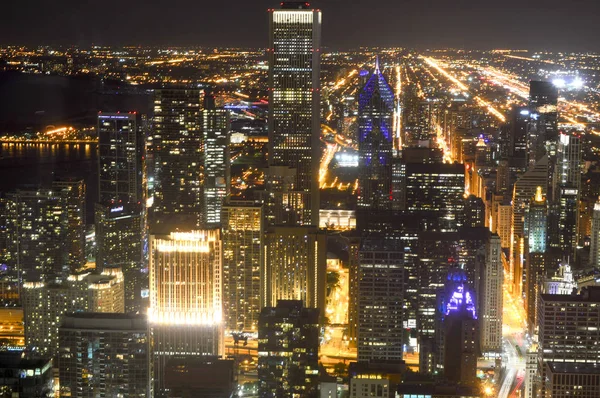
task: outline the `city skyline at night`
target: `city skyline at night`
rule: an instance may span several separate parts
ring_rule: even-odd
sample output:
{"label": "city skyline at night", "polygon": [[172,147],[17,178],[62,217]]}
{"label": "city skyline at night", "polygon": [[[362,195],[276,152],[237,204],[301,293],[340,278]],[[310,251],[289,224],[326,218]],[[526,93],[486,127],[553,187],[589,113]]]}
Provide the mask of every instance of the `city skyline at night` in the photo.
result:
{"label": "city skyline at night", "polygon": [[[475,2],[414,4],[323,1],[199,3],[177,0],[168,5],[155,1],[141,5],[127,25],[119,23],[138,2],[134,1],[98,29],[97,18],[112,4],[67,6],[41,4],[29,11],[28,30],[14,38],[21,12],[0,20],[0,47],[0,373],[0,394],[34,397],[267,398],[487,398],[600,397],[600,359],[597,348],[600,294],[600,52],[593,52],[597,26],[587,22],[598,6],[582,0],[575,10],[553,0],[532,4]],[[49,32],[46,20],[54,17],[55,31]]]}

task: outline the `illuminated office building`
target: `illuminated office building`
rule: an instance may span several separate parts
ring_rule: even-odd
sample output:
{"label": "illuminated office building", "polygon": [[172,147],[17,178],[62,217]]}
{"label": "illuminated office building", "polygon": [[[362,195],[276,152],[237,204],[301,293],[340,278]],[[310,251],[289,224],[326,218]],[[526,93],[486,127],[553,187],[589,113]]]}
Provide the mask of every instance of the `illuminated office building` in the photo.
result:
{"label": "illuminated office building", "polygon": [[65,314],[82,311],[111,313],[124,312],[124,300],[123,275],[118,269],[100,274],[83,273],[70,275],[67,280],[59,283],[28,282],[24,284],[22,292],[22,301],[24,313],[25,337],[25,343],[27,347],[34,348],[44,355],[53,356],[57,354],[58,346],[58,330],[62,318]]}
{"label": "illuminated office building", "polygon": [[485,226],[485,205],[482,199],[474,195],[470,195],[465,199],[464,222],[464,226],[472,228],[483,227]]}
{"label": "illuminated office building", "polygon": [[526,266],[524,293],[525,291],[525,306],[527,315],[527,319],[530,330],[533,330],[535,324],[537,303],[537,298],[540,292],[540,285],[546,273],[547,252],[548,210],[546,200],[542,193],[542,187],[539,186],[534,197],[529,203],[525,212],[524,229],[525,243],[524,247],[525,251],[525,268]]}
{"label": "illuminated office building", "polygon": [[66,315],[62,320],[59,330],[59,345],[58,362],[61,397],[117,396],[138,397],[152,397],[150,381],[150,366],[151,362],[150,337],[146,317],[142,315],[82,312]]}
{"label": "illuminated office building", "polygon": [[358,360],[403,360],[403,338],[404,272],[404,255],[400,240],[394,240],[364,239],[359,252],[358,277],[358,289],[356,293],[358,297]]}
{"label": "illuminated office building", "polygon": [[311,9],[309,4],[304,2],[281,2],[281,8],[269,10],[270,21],[268,54],[269,70],[269,169],[267,173],[268,213],[270,224],[286,224],[318,225],[319,195],[320,123],[320,54],[321,14],[319,10]]}
{"label": "illuminated office building", "polygon": [[600,338],[600,331],[598,327],[600,320],[600,287],[585,287],[578,295],[563,295],[541,294],[538,306],[538,339],[539,343],[538,356],[538,376],[541,381],[540,390],[537,396],[543,398],[554,397],[548,385],[550,381],[547,365],[560,366],[575,364],[584,366],[597,364],[600,356],[600,350],[597,343]]}
{"label": "illuminated office building", "polygon": [[99,180],[98,203],[125,203],[130,202],[134,203],[141,202],[145,199],[143,194],[144,174],[143,160],[144,154],[146,122],[146,118],[136,113],[99,113],[97,122],[98,144],[98,171]]}
{"label": "illuminated office building", "polygon": [[262,309],[259,319],[258,332],[258,363],[259,397],[314,397],[318,396],[319,374],[319,313],[317,309],[304,307],[302,301],[288,300],[280,300],[275,307],[269,306]]}
{"label": "illuminated office building", "polygon": [[548,157],[546,155],[517,180],[513,187],[512,204],[511,243],[510,250],[510,267],[508,277],[512,280],[513,290],[517,294],[521,294],[522,290],[523,276],[524,244],[524,219],[525,209],[530,200],[534,197],[538,187],[542,186],[542,194],[545,195],[548,184]]}
{"label": "illuminated office building", "polygon": [[326,280],[326,233],[315,227],[297,226],[293,227],[269,227],[265,234],[265,265],[261,274],[261,307],[274,307],[279,300],[300,300],[306,308],[317,308],[323,313],[325,306]]}
{"label": "illuminated office building", "polygon": [[125,287],[125,307],[127,312],[144,312],[148,306],[148,271],[144,264],[143,245],[145,239],[143,205],[126,203],[108,205],[96,204],[95,210],[96,260],[96,268],[105,269],[119,268],[123,270]]}
{"label": "illuminated office building", "polygon": [[222,300],[222,244],[219,230],[200,230],[188,232],[173,232],[168,235],[150,235],[150,297],[149,320],[154,338],[153,347],[155,356],[154,375],[156,394],[165,394],[165,375],[166,367],[170,359],[180,356],[223,355]]}
{"label": "illuminated office building", "polygon": [[230,200],[223,206],[222,219],[223,247],[223,307],[226,329],[237,331],[256,331],[260,307],[260,275],[263,262],[263,206],[246,201],[238,201]]}
{"label": "illuminated office building", "polygon": [[224,201],[230,190],[230,161],[229,148],[230,118],[229,111],[224,109],[216,109],[213,95],[206,94],[204,98],[204,108],[201,114],[202,118],[202,128],[204,151],[204,216],[207,227],[215,227],[220,225],[221,219],[221,209]]}
{"label": "illuminated office building", "polygon": [[406,165],[406,210],[412,213],[428,212],[439,216],[440,230],[455,230],[463,224],[465,181],[465,170],[463,164],[420,164],[415,163]]}
{"label": "illuminated office building", "polygon": [[600,267],[600,200],[594,204],[593,210],[591,230],[590,255],[589,262],[591,266]]}
{"label": "illuminated office building", "polygon": [[359,176],[358,205],[359,209],[372,210],[392,210],[392,168],[394,129],[393,123],[394,107],[394,93],[379,68],[378,60],[374,71],[360,91],[358,101],[359,159]]}
{"label": "illuminated office building", "polygon": [[193,229],[199,227],[203,220],[203,197],[204,177],[203,142],[200,121],[202,91],[198,89],[169,88],[155,90],[152,147],[152,153],[154,160],[154,199],[152,225],[154,229],[161,232],[170,231],[172,227]]}

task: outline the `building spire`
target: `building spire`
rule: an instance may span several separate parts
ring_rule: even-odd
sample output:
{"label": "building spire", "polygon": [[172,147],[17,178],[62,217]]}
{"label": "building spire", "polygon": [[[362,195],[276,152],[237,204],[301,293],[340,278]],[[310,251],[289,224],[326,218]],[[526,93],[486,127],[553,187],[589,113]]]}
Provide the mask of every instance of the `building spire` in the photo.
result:
{"label": "building spire", "polygon": [[380,73],[379,64],[379,57],[377,54],[376,56],[375,69],[375,73]]}

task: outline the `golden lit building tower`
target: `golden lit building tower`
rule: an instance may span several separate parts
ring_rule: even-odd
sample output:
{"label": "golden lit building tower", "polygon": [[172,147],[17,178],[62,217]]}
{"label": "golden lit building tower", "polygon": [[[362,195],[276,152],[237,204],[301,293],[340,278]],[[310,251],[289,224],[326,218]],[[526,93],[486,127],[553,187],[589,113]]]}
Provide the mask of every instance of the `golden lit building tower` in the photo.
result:
{"label": "golden lit building tower", "polygon": [[222,300],[222,244],[219,230],[199,230],[188,232],[173,232],[168,235],[150,235],[150,298],[149,321],[153,331],[155,362],[154,377],[158,394],[164,390],[164,370],[170,358],[177,356],[223,355]]}
{"label": "golden lit building tower", "polygon": [[267,177],[267,189],[269,196],[269,224],[281,224],[318,225],[319,195],[319,186],[318,182],[320,151],[319,139],[320,135],[320,54],[321,12],[311,8],[308,2],[287,2],[283,1],[280,9],[269,9],[270,29],[270,41],[267,51],[269,63],[269,166]]}
{"label": "golden lit building tower", "polygon": [[261,308],[260,303],[260,272],[263,262],[263,226],[264,222],[263,211],[263,206],[250,201],[229,200],[223,207],[222,215],[223,249],[223,307],[226,329],[237,331],[256,331]]}
{"label": "golden lit building tower", "polygon": [[265,234],[265,265],[261,274],[261,294],[262,302],[261,307],[275,307],[278,300],[302,300],[306,308],[318,308],[323,314],[325,305],[326,279],[326,233],[315,227],[270,227]]}

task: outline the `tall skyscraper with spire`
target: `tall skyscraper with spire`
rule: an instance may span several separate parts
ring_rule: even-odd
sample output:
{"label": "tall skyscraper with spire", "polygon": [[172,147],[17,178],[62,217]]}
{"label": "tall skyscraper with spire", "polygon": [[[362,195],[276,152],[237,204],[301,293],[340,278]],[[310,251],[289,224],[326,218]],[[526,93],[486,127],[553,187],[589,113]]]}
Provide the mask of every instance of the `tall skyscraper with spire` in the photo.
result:
{"label": "tall skyscraper with spire", "polygon": [[393,131],[394,93],[380,70],[378,58],[374,70],[360,91],[358,102],[359,149],[359,182],[358,205],[360,209],[379,210],[392,210],[392,186]]}
{"label": "tall skyscraper with spire", "polygon": [[321,12],[311,8],[308,2],[283,2],[280,9],[269,9],[270,20],[268,57],[269,63],[269,167],[267,175],[267,216],[270,224],[310,225],[318,225],[319,197],[318,176],[319,172],[320,94],[320,56]]}

